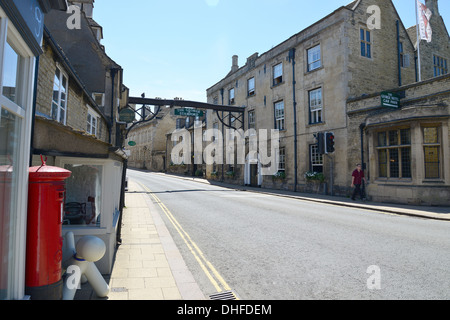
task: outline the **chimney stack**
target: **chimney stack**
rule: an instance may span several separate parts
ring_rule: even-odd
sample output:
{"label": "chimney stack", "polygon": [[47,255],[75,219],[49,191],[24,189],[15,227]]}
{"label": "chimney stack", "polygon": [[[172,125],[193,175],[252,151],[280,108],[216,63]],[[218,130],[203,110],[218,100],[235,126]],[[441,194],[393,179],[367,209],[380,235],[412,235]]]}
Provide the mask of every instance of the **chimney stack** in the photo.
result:
{"label": "chimney stack", "polygon": [[235,72],[239,69],[238,62],[238,56],[236,55],[235,54],[232,58],[232,67],[231,71],[234,72]]}
{"label": "chimney stack", "polygon": [[431,10],[431,11],[433,15],[432,20],[434,16],[435,17],[439,17],[440,16],[439,11],[438,4],[438,0],[426,0],[425,3],[426,7]]}

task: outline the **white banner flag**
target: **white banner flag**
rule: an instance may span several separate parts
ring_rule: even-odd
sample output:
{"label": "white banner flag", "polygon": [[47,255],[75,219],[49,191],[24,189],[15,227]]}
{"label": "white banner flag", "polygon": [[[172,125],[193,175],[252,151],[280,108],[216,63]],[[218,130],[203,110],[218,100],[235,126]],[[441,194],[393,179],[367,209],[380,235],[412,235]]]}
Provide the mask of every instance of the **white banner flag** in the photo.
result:
{"label": "white banner flag", "polygon": [[419,30],[420,40],[426,40],[427,42],[431,42],[432,40],[432,29],[430,24],[430,20],[432,15],[432,12],[423,4],[418,0],[415,1],[417,1],[418,15],[418,21],[419,25],[418,26]]}

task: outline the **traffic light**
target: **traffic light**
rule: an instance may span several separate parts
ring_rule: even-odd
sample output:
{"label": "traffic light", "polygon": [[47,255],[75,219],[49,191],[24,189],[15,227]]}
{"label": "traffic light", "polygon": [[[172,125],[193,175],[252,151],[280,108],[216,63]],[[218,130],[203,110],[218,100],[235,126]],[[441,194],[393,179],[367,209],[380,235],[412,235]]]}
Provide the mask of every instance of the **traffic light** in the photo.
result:
{"label": "traffic light", "polygon": [[318,149],[318,153],[322,155],[325,154],[326,150],[325,149],[325,134],[323,133],[318,133],[314,135],[317,141],[316,146],[317,144]]}
{"label": "traffic light", "polygon": [[327,154],[332,153],[335,151],[335,143],[334,139],[335,139],[334,133],[328,132],[325,135],[325,140],[326,152]]}

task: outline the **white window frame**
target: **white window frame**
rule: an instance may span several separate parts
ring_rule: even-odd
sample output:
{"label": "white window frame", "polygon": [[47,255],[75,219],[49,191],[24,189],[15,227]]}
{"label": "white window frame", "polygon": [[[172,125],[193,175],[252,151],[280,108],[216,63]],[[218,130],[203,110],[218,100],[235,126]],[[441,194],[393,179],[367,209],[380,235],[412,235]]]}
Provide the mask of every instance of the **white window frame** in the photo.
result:
{"label": "white window frame", "polygon": [[97,137],[98,135],[98,130],[100,118],[100,115],[96,112],[88,105],[87,106],[88,110],[87,115],[87,131],[88,133]]}
{"label": "white window frame", "polygon": [[235,104],[235,89],[233,88],[229,90],[229,104],[231,105]]}
{"label": "white window frame", "polygon": [[281,84],[283,81],[283,63],[280,63],[274,66],[273,67],[273,86],[275,86]]}
{"label": "white window frame", "polygon": [[[68,109],[67,107],[68,103],[69,91],[69,78],[67,74],[63,68],[57,63],[53,81],[52,102],[51,111],[50,115],[54,121],[56,121],[66,125],[67,121],[67,113]],[[59,70],[61,76],[58,94],[58,101],[54,101],[54,93],[56,73]],[[64,81],[64,77],[66,80],[66,98],[63,105],[62,102],[62,89]],[[57,104],[57,109],[56,120],[53,116],[53,104]],[[62,109],[64,112],[64,118],[61,122],[61,113]]]}
{"label": "white window frame", "polygon": [[[322,154],[320,154],[318,148],[317,144],[313,144],[315,145],[310,145],[310,170],[314,172],[319,172],[323,173],[324,162],[324,158]],[[319,168],[318,167],[322,168],[319,170],[315,170],[315,168]]]}
{"label": "white window frame", "polygon": [[321,68],[322,64],[321,59],[321,45],[319,44],[307,50],[308,66],[308,72]]}
{"label": "white window frame", "polygon": [[[310,124],[322,123],[323,121],[323,93],[322,88],[319,88],[309,91],[309,102]],[[320,97],[316,96],[319,91],[320,93]]]}
{"label": "white window frame", "polygon": [[286,148],[284,147],[280,147],[279,150],[278,167],[278,172],[286,172]]}
{"label": "white window frame", "polygon": [[[285,130],[285,108],[284,101],[279,101],[274,104],[275,122],[275,129],[281,130]],[[282,109],[281,107],[282,105]]]}
{"label": "white window frame", "polygon": [[256,112],[253,110],[252,110],[248,112],[248,129],[256,129]]}
{"label": "white window frame", "polygon": [[255,96],[256,92],[255,87],[255,77],[252,77],[247,80],[248,85],[248,96],[250,97]]}
{"label": "white window frame", "polygon": [[[101,107],[105,106],[105,94],[103,93],[92,93],[92,97],[99,107]],[[101,96],[101,104],[98,104],[97,101],[97,97],[100,96]]]}
{"label": "white window frame", "polygon": [[[0,108],[4,109],[13,114],[20,119],[20,133],[18,149],[18,160],[15,169],[17,173],[17,190],[15,214],[12,218],[10,231],[13,236],[13,240],[9,259],[11,263],[7,292],[7,299],[12,300],[19,300],[24,298],[25,294],[25,268],[26,246],[26,234],[28,187],[28,170],[29,166],[33,104],[33,95],[35,68],[36,60],[33,53],[30,49],[4,11],[0,7]],[[18,89],[17,103],[12,102],[11,100],[3,96],[3,77],[4,49],[7,40],[13,48],[21,57],[19,72],[17,75],[18,79]]]}

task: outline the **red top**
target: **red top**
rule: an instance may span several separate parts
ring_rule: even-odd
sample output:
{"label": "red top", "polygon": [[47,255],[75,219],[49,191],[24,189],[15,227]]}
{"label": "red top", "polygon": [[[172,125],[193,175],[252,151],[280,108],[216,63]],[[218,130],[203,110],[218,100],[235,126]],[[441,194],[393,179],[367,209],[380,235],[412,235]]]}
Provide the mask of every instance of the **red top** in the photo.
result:
{"label": "red top", "polygon": [[71,171],[66,170],[62,168],[43,165],[41,166],[33,167],[29,168],[29,175],[30,181],[59,181],[67,179],[71,176]]}
{"label": "red top", "polygon": [[364,172],[363,170],[359,171],[356,168],[351,175],[356,179],[354,179],[354,183],[355,185],[362,184],[362,179],[365,177]]}

